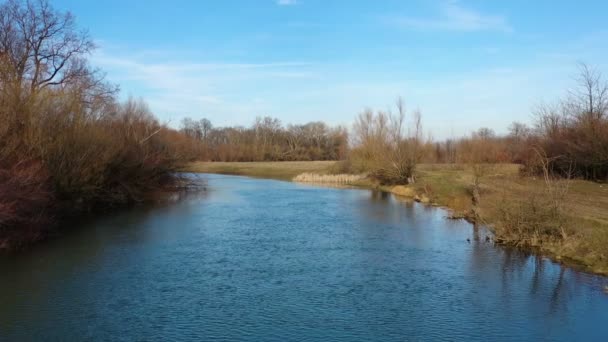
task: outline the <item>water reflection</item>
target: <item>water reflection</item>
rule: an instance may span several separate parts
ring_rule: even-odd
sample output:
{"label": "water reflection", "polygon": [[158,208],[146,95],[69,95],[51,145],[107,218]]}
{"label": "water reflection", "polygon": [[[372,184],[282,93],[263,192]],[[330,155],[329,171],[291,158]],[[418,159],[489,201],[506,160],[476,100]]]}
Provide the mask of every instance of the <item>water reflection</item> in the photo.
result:
{"label": "water reflection", "polygon": [[370,198],[372,201],[381,202],[386,202],[390,200],[393,196],[389,193],[384,191],[374,190],[370,190]]}

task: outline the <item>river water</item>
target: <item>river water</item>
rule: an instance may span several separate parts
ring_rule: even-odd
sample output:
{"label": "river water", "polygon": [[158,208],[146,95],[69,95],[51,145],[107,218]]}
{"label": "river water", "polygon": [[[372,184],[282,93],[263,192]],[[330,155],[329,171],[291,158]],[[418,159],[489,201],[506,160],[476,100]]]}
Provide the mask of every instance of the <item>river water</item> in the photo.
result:
{"label": "river water", "polygon": [[486,240],[487,231],[474,229],[467,222],[446,220],[444,210],[403,201],[388,194],[365,190],[324,188],[278,181],[205,174],[208,190],[163,207],[133,209],[88,222],[72,232],[20,254],[0,257],[0,341],[56,340],[159,341],[188,340],[313,341],[392,341],[415,340],[444,341],[608,341],[608,296],[602,292],[608,278],[581,273],[528,254],[495,246]]}

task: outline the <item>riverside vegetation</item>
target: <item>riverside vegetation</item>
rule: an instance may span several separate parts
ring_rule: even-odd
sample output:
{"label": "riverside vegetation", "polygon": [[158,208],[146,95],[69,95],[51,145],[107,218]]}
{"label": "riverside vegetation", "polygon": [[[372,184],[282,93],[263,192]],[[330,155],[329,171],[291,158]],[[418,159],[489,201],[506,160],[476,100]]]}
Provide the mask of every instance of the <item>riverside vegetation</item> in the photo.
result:
{"label": "riverside vegetation", "polygon": [[134,100],[118,101],[118,86],[106,82],[102,72],[89,64],[87,58],[96,47],[87,32],[78,28],[72,14],[57,11],[45,0],[8,0],[0,3],[0,249],[12,249],[45,238],[63,217],[86,211],[143,201],[148,193],[178,185],[174,172],[181,165],[194,157],[188,143],[189,137],[158,122],[143,101]]}

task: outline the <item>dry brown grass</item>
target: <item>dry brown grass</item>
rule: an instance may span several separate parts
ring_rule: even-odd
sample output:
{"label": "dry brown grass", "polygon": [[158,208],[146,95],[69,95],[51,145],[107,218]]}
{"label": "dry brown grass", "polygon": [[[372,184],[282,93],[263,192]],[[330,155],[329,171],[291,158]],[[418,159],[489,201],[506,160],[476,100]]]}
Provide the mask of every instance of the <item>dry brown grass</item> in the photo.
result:
{"label": "dry brown grass", "polygon": [[[562,187],[568,182],[568,190],[560,204],[558,212],[552,212],[551,199],[548,198],[545,180],[540,177],[525,177],[520,175],[517,165],[498,165],[480,180],[481,186],[480,212],[483,222],[496,227],[497,234],[508,242],[523,242],[557,258],[584,266],[589,270],[600,273],[608,273],[608,185],[582,180],[558,180],[554,186]],[[471,209],[469,187],[474,178],[473,169],[464,166],[460,172],[435,166],[422,167],[418,188],[429,183],[435,194],[433,198],[436,202],[464,214]],[[504,222],[508,219],[518,221],[520,226],[511,222]]]}
{"label": "dry brown grass", "polygon": [[240,175],[264,178],[269,178],[285,180],[291,180],[298,175],[304,173],[327,174],[336,162],[334,161],[297,161],[293,162],[288,162],[195,162],[188,165],[184,168],[184,172],[205,173],[210,173]]}
{"label": "dry brown grass", "polygon": [[[558,259],[583,267],[592,272],[608,274],[608,184],[597,183],[583,180],[559,180],[554,186],[561,186],[568,182],[568,192],[561,205],[559,217],[555,217],[546,207],[546,183],[542,177],[527,177],[520,174],[520,166],[515,164],[497,164],[491,166],[480,180],[480,200],[479,209],[482,222],[494,227],[496,233],[507,242],[525,241],[526,244]],[[433,203],[449,208],[455,217],[466,217],[472,208],[471,187],[475,179],[475,170],[472,166],[460,164],[421,164],[418,168],[418,178],[415,184],[407,186],[409,195],[413,192],[419,196],[427,195]],[[525,231],[496,231],[507,226],[500,220],[505,220],[505,212],[509,213],[513,219],[527,226]]]}
{"label": "dry brown grass", "polygon": [[303,173],[293,178],[293,181],[298,182],[306,183],[329,184],[353,184],[365,178],[365,175],[341,174],[327,174],[307,173]]}

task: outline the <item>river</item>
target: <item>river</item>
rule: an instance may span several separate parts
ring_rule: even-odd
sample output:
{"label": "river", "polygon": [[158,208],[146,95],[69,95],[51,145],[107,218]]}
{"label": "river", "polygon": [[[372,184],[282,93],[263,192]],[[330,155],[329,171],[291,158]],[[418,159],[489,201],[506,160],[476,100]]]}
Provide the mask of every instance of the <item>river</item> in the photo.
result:
{"label": "river", "polygon": [[444,210],[405,201],[388,194],[366,190],[325,188],[279,181],[206,174],[207,190],[168,205],[136,208],[86,222],[64,235],[20,254],[0,257],[0,340],[18,341],[41,340],[171,341],[176,340],[323,341],[392,341],[415,340],[448,341],[608,341],[608,296],[602,292],[608,278],[583,273],[519,251],[495,246],[485,238],[490,234],[463,221],[448,221]]}

